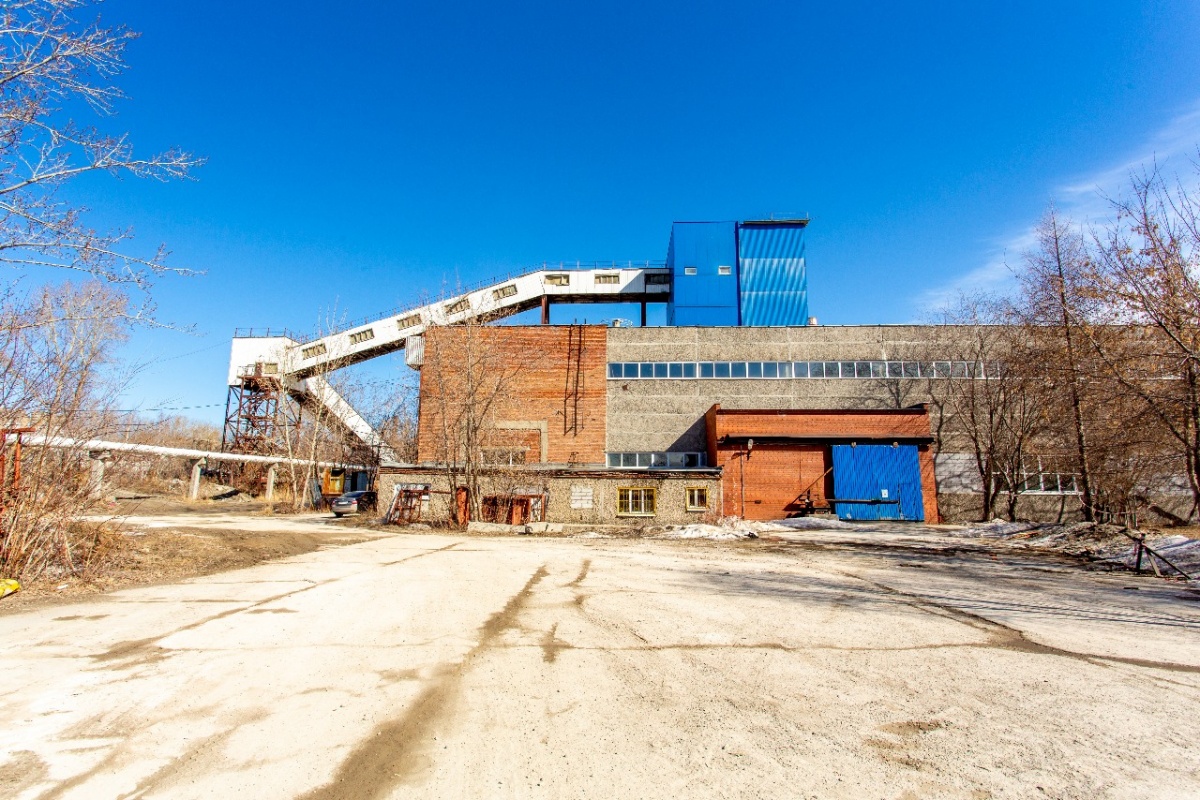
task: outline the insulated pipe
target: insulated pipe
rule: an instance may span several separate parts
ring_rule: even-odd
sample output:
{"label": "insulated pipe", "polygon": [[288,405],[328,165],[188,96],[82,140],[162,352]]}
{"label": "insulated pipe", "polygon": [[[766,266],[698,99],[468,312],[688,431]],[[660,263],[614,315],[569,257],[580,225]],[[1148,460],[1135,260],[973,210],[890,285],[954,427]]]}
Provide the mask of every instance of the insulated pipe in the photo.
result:
{"label": "insulated pipe", "polygon": [[[26,446],[39,446],[55,448],[95,451],[109,451],[132,452],[218,461],[229,461],[268,464],[288,464],[342,467],[352,469],[364,469],[363,465],[350,465],[327,461],[311,462],[307,460],[276,456],[230,453],[161,446],[99,440],[79,440],[66,437],[50,437],[40,434],[23,434],[22,443]],[[6,443],[16,442],[15,434],[9,434]]]}

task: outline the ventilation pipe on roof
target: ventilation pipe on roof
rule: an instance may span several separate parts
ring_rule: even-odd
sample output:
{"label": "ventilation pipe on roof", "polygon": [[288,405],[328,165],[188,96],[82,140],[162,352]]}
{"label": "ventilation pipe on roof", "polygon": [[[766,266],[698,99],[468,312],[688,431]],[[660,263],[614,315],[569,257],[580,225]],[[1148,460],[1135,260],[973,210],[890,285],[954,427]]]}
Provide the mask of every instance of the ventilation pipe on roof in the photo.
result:
{"label": "ventilation pipe on roof", "polygon": [[810,316],[807,320],[807,326],[818,326],[819,322],[818,323],[818,318],[814,316]]}

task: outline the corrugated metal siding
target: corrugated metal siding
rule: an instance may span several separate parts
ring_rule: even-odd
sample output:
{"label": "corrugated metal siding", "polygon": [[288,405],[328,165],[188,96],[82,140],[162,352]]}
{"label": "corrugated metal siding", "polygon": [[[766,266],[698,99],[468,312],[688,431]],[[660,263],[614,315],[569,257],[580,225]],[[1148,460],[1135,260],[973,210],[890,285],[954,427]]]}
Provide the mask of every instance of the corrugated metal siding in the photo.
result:
{"label": "corrugated metal siding", "polygon": [[806,325],[808,316],[804,231],[804,225],[794,224],[771,224],[739,225],[739,270],[741,321],[746,326]]}
{"label": "corrugated metal siding", "polygon": [[[739,304],[737,271],[736,222],[678,222],[673,224],[671,242],[668,253],[668,265],[672,271],[672,297],[667,310],[668,325],[683,325],[735,326],[739,324]],[[719,275],[719,266],[731,267],[731,275]],[[696,275],[685,274],[688,267],[695,267]]]}
{"label": "corrugated metal siding", "polygon": [[924,520],[924,510],[918,450],[916,446],[860,445],[836,445],[832,447],[834,493],[835,499],[898,499],[900,504],[837,504],[838,518],[846,520],[901,519],[919,521]]}

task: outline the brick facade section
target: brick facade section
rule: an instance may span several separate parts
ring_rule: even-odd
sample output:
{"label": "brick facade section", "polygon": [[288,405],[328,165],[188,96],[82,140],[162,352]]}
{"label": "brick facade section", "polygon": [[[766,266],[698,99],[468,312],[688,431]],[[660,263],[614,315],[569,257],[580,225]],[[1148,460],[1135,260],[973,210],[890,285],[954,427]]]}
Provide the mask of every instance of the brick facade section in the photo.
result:
{"label": "brick facade section", "polygon": [[[454,418],[454,404],[468,393],[462,364],[468,359],[477,366],[475,384],[494,397],[484,426],[488,428],[486,447],[524,450],[526,464],[541,461],[541,433],[535,429],[504,429],[507,424],[546,423],[548,464],[601,464],[605,462],[607,338],[605,326],[432,326],[427,330],[421,375],[418,420],[418,461],[428,462],[452,461],[442,426],[443,415]],[[504,384],[494,391],[488,380],[502,380]]]}
{"label": "brick facade section", "polygon": [[[832,410],[777,410],[757,411],[724,410],[715,405],[705,414],[710,464],[722,469],[724,514],[762,520],[785,518],[798,512],[800,497],[807,489],[817,507],[823,506],[833,490],[830,445],[818,443],[756,443],[747,460],[743,442],[723,442],[724,437],[756,437],[764,440],[771,436],[864,437],[930,438],[929,414],[923,407],[915,409],[858,411]],[[938,522],[937,496],[933,454],[929,445],[920,443],[918,450],[926,522]]]}

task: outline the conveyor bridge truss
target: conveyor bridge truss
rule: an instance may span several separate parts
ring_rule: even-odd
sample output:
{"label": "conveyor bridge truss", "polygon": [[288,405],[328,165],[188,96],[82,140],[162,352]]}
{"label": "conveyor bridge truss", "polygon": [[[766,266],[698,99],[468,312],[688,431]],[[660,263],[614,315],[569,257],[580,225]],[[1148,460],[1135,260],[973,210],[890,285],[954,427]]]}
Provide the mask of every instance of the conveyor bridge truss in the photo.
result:
{"label": "conveyor bridge truss", "polygon": [[[490,322],[541,306],[543,323],[548,323],[550,303],[642,303],[644,324],[646,302],[667,302],[671,289],[670,270],[661,262],[634,262],[625,264],[542,267],[428,303],[398,311],[318,337],[304,337],[285,332],[236,331],[232,342],[228,386],[240,388],[269,374],[300,406],[323,412],[321,416],[353,440],[380,454],[382,461],[397,461],[396,454],[384,443],[376,431],[332,386],[326,377],[331,371],[407,348],[409,364],[419,365],[424,333],[429,326],[479,321]],[[235,430],[242,425],[237,408],[226,409]],[[255,428],[255,435],[265,442],[271,437]],[[240,392],[230,392],[230,398],[243,396]]]}

